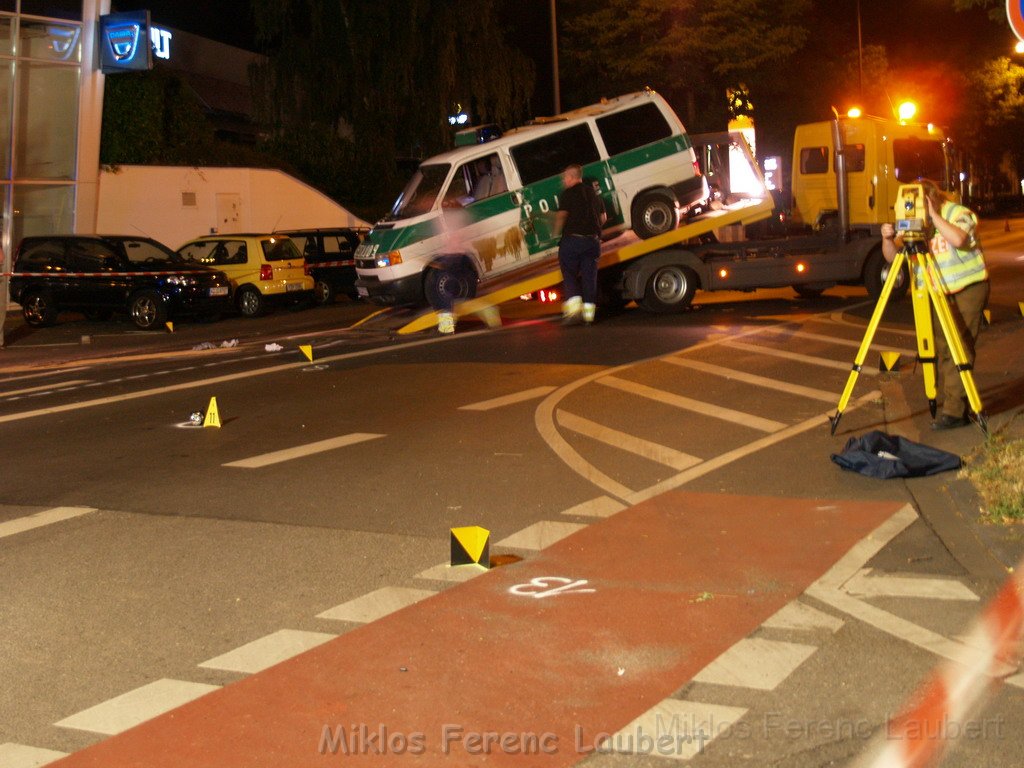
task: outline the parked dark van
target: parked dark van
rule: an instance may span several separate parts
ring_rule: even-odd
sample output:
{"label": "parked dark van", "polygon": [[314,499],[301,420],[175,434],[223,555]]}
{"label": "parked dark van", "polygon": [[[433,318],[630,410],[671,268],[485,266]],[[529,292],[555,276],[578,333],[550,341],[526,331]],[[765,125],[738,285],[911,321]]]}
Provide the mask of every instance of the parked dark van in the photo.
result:
{"label": "parked dark van", "polygon": [[324,305],[331,303],[338,294],[345,295],[355,300],[357,296],[354,284],[356,277],[354,257],[355,249],[361,244],[369,228],[304,229],[280,232],[289,237],[295,243],[305,260],[307,273],[315,279],[314,296],[317,304]]}
{"label": "parked dark van", "polygon": [[230,284],[224,272],[187,262],[169,248],[151,238],[126,236],[67,235],[63,236],[31,236],[23,239],[16,252],[10,288],[12,300],[20,304],[27,324],[38,327],[55,323],[59,312],[66,310],[81,311],[92,319],[107,319],[115,312],[126,312],[138,328],[148,330],[160,328],[170,318],[186,315],[216,316],[230,308]]}

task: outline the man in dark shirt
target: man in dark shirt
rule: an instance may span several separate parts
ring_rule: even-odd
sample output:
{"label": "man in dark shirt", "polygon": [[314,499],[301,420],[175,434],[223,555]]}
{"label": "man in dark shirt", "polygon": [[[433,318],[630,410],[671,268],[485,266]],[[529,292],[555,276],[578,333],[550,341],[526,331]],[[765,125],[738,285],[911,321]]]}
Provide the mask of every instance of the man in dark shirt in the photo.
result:
{"label": "man in dark shirt", "polygon": [[581,165],[570,165],[562,173],[563,188],[555,223],[555,233],[562,233],[559,245],[559,260],[566,298],[563,304],[563,323],[572,324],[582,322],[588,324],[593,322],[596,311],[597,281],[597,266],[600,255],[600,232],[606,216],[602,201],[593,187],[588,183],[583,182]]}

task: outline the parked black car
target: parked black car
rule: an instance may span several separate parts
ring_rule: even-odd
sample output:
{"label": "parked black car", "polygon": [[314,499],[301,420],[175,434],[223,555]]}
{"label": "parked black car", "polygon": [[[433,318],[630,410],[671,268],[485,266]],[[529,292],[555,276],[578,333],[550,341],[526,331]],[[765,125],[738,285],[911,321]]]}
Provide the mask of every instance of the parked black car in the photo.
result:
{"label": "parked black car", "polygon": [[309,229],[285,231],[280,233],[291,238],[305,258],[307,273],[315,279],[314,295],[316,303],[322,305],[331,303],[337,294],[343,294],[354,300],[358,298],[354,285],[356,277],[354,258],[355,250],[368,232],[368,228],[337,228],[333,229]]}
{"label": "parked black car", "polygon": [[23,239],[16,252],[10,287],[12,299],[21,305],[26,322],[33,326],[52,325],[62,310],[80,310],[93,319],[107,319],[116,311],[126,312],[138,328],[146,330],[159,328],[170,318],[183,315],[216,316],[230,308],[230,284],[224,272],[187,262],[163,244],[146,237],[70,235],[66,236],[31,236]]}

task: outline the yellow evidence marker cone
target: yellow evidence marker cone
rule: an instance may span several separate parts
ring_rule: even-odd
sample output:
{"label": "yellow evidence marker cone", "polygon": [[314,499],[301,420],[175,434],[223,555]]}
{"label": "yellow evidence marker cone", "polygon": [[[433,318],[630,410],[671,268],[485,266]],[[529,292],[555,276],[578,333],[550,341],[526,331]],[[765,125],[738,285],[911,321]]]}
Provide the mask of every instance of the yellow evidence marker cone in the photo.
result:
{"label": "yellow evidence marker cone", "polygon": [[221,420],[220,420],[216,397],[211,397],[203,423],[203,427],[221,427]]}
{"label": "yellow evidence marker cone", "polygon": [[169,321],[168,320],[165,324],[166,328],[167,328],[168,332],[173,333],[174,331],[174,327],[173,322]]}
{"label": "yellow evidence marker cone", "polygon": [[899,368],[899,363],[900,353],[893,351],[884,351],[880,353],[880,363],[879,368],[880,372],[893,371],[897,371]]}
{"label": "yellow evidence marker cone", "polygon": [[311,345],[300,345],[299,348],[311,363],[313,362],[313,354]]}
{"label": "yellow evidence marker cone", "polygon": [[489,544],[490,531],[479,526],[465,526],[450,529],[451,535],[451,566],[476,564],[490,569]]}

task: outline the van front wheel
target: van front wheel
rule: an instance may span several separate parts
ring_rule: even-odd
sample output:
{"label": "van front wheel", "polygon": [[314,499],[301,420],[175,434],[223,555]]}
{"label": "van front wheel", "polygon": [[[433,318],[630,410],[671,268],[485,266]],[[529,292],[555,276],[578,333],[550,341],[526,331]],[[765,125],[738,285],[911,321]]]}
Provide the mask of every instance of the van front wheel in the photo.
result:
{"label": "van front wheel", "polygon": [[638,198],[633,208],[632,215],[632,224],[634,232],[642,239],[647,239],[670,231],[677,226],[677,214],[674,201],[666,195],[657,193],[646,193]]}
{"label": "van front wheel", "polygon": [[433,264],[429,269],[425,281],[424,288],[425,296],[431,307],[437,309],[450,308],[455,301],[472,298],[476,296],[477,282],[476,274],[466,264]]}

